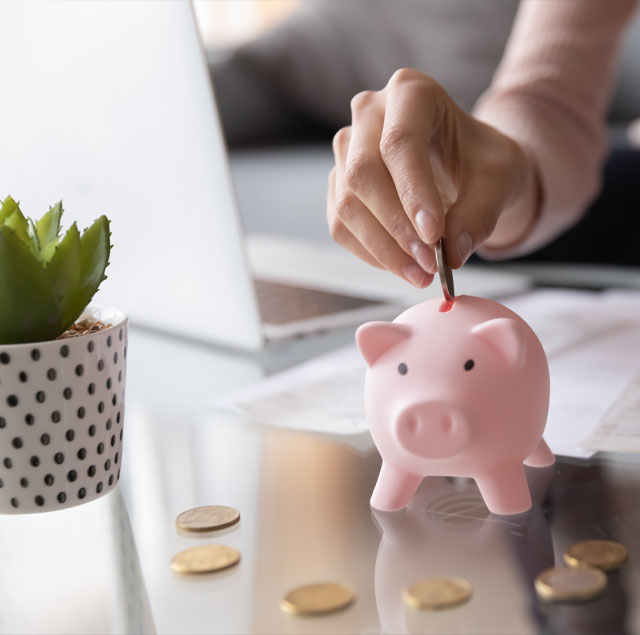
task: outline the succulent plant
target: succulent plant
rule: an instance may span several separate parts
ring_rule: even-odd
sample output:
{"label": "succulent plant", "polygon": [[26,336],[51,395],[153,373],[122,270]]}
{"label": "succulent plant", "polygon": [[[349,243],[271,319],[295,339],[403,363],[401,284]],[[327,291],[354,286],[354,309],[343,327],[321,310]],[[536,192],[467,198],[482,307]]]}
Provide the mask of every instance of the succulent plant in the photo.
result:
{"label": "succulent plant", "polygon": [[23,215],[17,202],[7,196],[0,208],[0,344],[9,344],[53,340],[68,328],[84,310],[104,279],[111,246],[110,239],[109,221],[103,214],[81,236],[75,222],[64,236],[60,236],[60,225],[63,209],[61,201],[53,206],[40,220],[35,221]]}

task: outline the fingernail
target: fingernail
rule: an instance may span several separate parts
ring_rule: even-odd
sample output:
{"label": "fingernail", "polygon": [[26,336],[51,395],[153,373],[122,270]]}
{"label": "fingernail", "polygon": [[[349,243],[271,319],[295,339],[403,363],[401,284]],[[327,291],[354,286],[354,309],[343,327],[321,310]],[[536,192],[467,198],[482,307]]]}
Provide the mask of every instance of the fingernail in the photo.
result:
{"label": "fingernail", "polygon": [[472,249],[473,247],[472,240],[469,234],[463,231],[456,239],[455,244],[459,257],[461,261],[461,265],[464,264],[471,254]]}
{"label": "fingernail", "polygon": [[424,271],[415,263],[410,263],[403,268],[403,273],[407,280],[416,287],[421,288],[427,278],[428,274]]}
{"label": "fingernail", "polygon": [[436,272],[437,268],[433,251],[425,244],[414,240],[411,245],[411,251],[414,257],[423,270],[432,274]]}
{"label": "fingernail", "polygon": [[415,218],[418,231],[423,241],[430,243],[434,241],[438,226],[437,219],[432,211],[419,210],[417,213]]}

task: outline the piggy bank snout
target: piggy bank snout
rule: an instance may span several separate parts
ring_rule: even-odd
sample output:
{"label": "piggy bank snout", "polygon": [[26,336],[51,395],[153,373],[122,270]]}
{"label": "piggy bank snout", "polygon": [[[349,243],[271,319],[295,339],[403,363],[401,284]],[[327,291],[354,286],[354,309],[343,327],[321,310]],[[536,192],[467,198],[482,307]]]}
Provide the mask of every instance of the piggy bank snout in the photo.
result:
{"label": "piggy bank snout", "polygon": [[455,455],[465,447],[470,437],[470,428],[467,419],[459,409],[450,404],[433,401],[426,401],[409,406],[400,412],[395,423],[397,439],[401,447],[412,454],[428,459],[446,458]]}

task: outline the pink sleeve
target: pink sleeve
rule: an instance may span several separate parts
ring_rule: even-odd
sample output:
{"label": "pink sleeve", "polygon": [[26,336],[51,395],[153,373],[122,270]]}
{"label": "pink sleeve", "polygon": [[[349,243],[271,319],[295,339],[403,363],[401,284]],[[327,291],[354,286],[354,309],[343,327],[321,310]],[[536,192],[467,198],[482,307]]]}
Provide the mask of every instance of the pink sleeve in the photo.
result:
{"label": "pink sleeve", "polygon": [[474,115],[517,141],[533,159],[538,173],[542,192],[541,208],[534,226],[518,246],[502,249],[485,248],[478,251],[488,257],[509,257],[534,251],[577,222],[588,204],[599,191],[601,169],[607,148],[604,120],[612,88],[615,58],[621,34],[636,5],[636,0],[522,0],[504,56],[490,87],[475,106]]}

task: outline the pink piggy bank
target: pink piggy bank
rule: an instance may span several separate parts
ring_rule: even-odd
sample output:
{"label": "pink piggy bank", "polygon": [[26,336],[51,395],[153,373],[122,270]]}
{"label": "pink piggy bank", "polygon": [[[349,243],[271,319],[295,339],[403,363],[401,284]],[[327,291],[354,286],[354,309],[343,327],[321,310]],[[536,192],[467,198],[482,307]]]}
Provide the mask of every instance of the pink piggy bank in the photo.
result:
{"label": "pink piggy bank", "polygon": [[535,333],[519,316],[496,302],[469,296],[459,296],[450,302],[433,299],[410,308],[391,322],[369,322],[360,327],[356,334],[357,344],[368,365],[365,387],[365,410],[373,438],[384,462],[371,499],[371,506],[381,511],[392,511],[406,507],[425,475],[474,477],[489,511],[498,514],[524,513],[532,505],[523,464],[540,468],[554,463],[554,457],[542,437],[546,422],[549,400],[549,370],[545,353]]}

